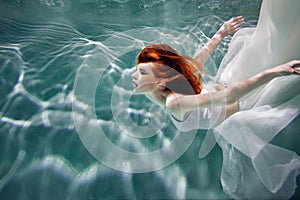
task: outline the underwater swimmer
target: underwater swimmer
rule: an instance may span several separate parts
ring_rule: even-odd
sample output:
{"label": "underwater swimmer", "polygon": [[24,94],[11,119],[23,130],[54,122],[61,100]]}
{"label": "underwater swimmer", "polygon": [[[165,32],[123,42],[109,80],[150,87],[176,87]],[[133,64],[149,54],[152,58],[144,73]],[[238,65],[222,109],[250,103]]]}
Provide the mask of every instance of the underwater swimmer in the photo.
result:
{"label": "underwater swimmer", "polygon": [[[193,58],[181,55],[171,47],[165,44],[152,44],[144,48],[138,55],[137,60],[136,72],[132,75],[133,79],[134,92],[143,94],[153,102],[167,109],[174,118],[179,121],[184,121],[189,114],[193,109],[215,106],[223,106],[223,111],[226,115],[225,119],[239,110],[238,100],[257,88],[277,77],[292,74],[300,74],[299,68],[300,64],[300,60],[291,61],[264,71],[248,79],[233,85],[226,86],[219,84],[214,84],[212,93],[207,92],[207,89],[201,83],[201,78],[202,66],[224,37],[236,32],[244,22],[243,18],[239,16],[226,21],[207,44],[197,52]],[[219,119],[215,121],[220,123]]]}
{"label": "underwater swimmer", "polygon": [[[202,67],[223,38],[239,30],[244,22],[243,17],[236,17],[225,22],[208,43],[196,53],[193,58],[181,55],[173,48],[165,44],[152,44],[141,50],[137,57],[136,64],[136,71],[132,74],[134,93],[143,94],[154,103],[159,105],[167,110],[174,125],[181,131],[188,131],[198,129],[211,129],[220,136],[216,139],[223,152],[223,163],[221,177],[221,182],[224,190],[231,198],[288,198],[293,194],[295,187],[295,178],[300,167],[300,158],[293,152],[280,147],[274,147],[270,142],[269,137],[274,137],[294,119],[299,113],[299,90],[300,60],[294,60],[266,69],[247,79],[231,84],[216,83],[212,85],[206,85],[202,83],[201,78],[204,73]],[[244,106],[244,98],[248,96],[248,103],[255,100],[266,105]],[[253,96],[251,92],[263,87],[265,93]],[[251,69],[245,69],[241,65],[240,72],[248,74]],[[279,103],[272,107],[277,98]],[[235,70],[229,72],[236,74]]]}

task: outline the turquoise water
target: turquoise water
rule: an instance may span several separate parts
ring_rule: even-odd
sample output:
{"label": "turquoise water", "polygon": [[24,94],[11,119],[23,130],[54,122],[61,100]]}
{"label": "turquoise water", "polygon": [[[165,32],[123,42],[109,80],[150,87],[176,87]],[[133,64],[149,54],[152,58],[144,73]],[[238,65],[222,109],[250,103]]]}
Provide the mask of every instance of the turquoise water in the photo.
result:
{"label": "turquoise water", "polygon": [[[130,164],[118,170],[120,155],[105,145],[101,138],[89,142],[103,147],[102,151],[108,159],[92,153],[82,136],[89,131],[77,124],[85,123],[79,113],[89,117],[88,108],[93,106],[92,112],[103,134],[111,141],[112,145],[133,153],[145,153],[155,151],[175,140],[177,132],[164,113],[141,96],[131,95],[130,73],[134,70],[134,63],[138,50],[149,43],[160,42],[171,44],[183,54],[192,55],[198,47],[207,41],[224,21],[234,16],[243,15],[246,21],[245,26],[255,26],[258,18],[261,1],[246,0],[242,1],[210,0],[186,1],[166,1],[162,0],[148,1],[141,0],[137,1],[119,0],[112,1],[92,0],[56,0],[14,1],[0,0],[0,7],[0,138],[0,199],[223,199],[227,199],[220,184],[220,174],[222,162],[220,147],[216,147],[205,159],[198,159],[198,150],[205,133],[201,131],[185,137],[187,144],[183,140],[177,146],[179,150],[174,158],[167,162],[150,157],[143,162],[143,168],[150,166],[144,173],[131,173]],[[230,39],[228,36],[215,52],[206,66],[214,73],[227,50]],[[82,107],[80,101],[85,103]]]}

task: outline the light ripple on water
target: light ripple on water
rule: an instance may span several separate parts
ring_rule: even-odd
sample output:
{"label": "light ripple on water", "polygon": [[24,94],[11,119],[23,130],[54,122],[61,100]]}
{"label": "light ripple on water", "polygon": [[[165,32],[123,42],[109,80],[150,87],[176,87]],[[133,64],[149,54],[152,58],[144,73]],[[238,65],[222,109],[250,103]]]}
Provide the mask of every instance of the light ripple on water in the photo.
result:
{"label": "light ripple on water", "polygon": [[[160,125],[168,129],[169,133],[158,130],[155,136],[147,140],[140,141],[127,135],[119,134],[119,130],[110,116],[112,90],[121,99],[129,96],[131,88],[126,81],[133,69],[136,52],[132,52],[120,58],[115,56],[116,52],[121,51],[126,52],[119,46],[125,47],[127,43],[129,48],[141,48],[150,43],[162,42],[174,44],[180,52],[191,55],[195,52],[199,44],[205,43],[208,38],[197,26],[190,27],[183,33],[171,31],[160,28],[141,28],[134,36],[112,31],[102,34],[110,38],[109,42],[99,41],[94,37],[82,34],[70,26],[54,23],[36,25],[1,19],[0,24],[2,32],[0,39],[1,64],[0,75],[1,88],[0,92],[1,118],[0,122],[2,157],[2,161],[0,165],[0,188],[9,193],[11,188],[15,188],[10,184],[22,184],[30,182],[31,177],[40,184],[41,194],[53,183],[57,185],[52,187],[58,191],[67,190],[66,196],[73,197],[78,194],[76,190],[98,182],[105,184],[102,180],[105,176],[117,183],[122,174],[109,169],[98,163],[88,167],[95,161],[83,147],[75,131],[71,104],[74,97],[72,93],[74,81],[77,71],[81,67],[90,67],[107,72],[99,82],[96,98],[100,98],[96,104],[97,123],[102,124],[107,131],[107,137],[121,147],[132,151],[145,152],[155,150],[169,143],[174,136],[174,128],[168,126],[170,122],[166,121]],[[152,172],[151,179],[156,183],[161,182],[163,187],[168,191],[178,191],[173,194],[161,194],[171,198],[184,198],[188,187],[187,178],[189,171],[181,169],[181,164],[176,164],[169,167],[167,171]],[[135,121],[144,120],[144,126],[153,121],[153,127],[165,120],[165,112],[155,115],[151,114],[151,104],[143,98],[133,96],[129,106],[123,110],[121,101],[115,102],[121,117],[123,112],[137,117]],[[120,197],[126,196],[130,198],[143,195],[138,191],[133,191],[139,186],[135,185],[120,192]],[[133,183],[134,179],[139,182],[141,175],[128,175],[127,180],[119,182],[123,186]],[[105,69],[97,69],[99,61],[106,61],[115,60]],[[226,41],[223,47],[217,51],[217,57],[223,55],[226,48]],[[206,67],[211,67],[216,71],[216,65],[211,59]],[[118,44],[118,38],[125,38],[125,45]],[[39,178],[38,175],[49,177],[48,182]],[[153,185],[144,183],[146,188],[155,189]],[[132,127],[126,128],[126,123],[121,127],[132,132]],[[139,107],[140,103],[147,105],[147,109]],[[28,191],[19,191],[21,196]],[[220,19],[211,19],[211,21],[220,21]],[[47,1],[40,1],[46,5]],[[118,87],[111,87],[119,83]],[[29,187],[24,188],[30,192]],[[101,113],[106,113],[104,117]],[[110,155],[113,160],[114,155]],[[122,116],[119,121],[122,122]]]}

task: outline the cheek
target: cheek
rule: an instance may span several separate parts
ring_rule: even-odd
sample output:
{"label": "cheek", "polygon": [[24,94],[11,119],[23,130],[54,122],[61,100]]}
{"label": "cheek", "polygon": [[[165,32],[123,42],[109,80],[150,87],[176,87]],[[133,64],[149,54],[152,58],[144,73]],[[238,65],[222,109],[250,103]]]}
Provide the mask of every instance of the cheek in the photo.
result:
{"label": "cheek", "polygon": [[147,77],[146,82],[149,84],[153,85],[157,82],[155,78],[153,77]]}
{"label": "cheek", "polygon": [[143,75],[145,76],[141,76],[140,75],[139,80],[140,83],[149,84],[155,84],[156,82],[156,81],[155,77],[154,77],[150,75]]}
{"label": "cheek", "polygon": [[155,79],[154,79],[150,77],[143,77],[142,79],[138,81],[138,85],[139,85],[135,90],[135,91],[140,93],[147,92],[151,91],[152,90],[156,87],[156,84]]}
{"label": "cheek", "polygon": [[158,82],[159,79],[153,74],[151,74],[148,76],[148,80],[154,83]]}

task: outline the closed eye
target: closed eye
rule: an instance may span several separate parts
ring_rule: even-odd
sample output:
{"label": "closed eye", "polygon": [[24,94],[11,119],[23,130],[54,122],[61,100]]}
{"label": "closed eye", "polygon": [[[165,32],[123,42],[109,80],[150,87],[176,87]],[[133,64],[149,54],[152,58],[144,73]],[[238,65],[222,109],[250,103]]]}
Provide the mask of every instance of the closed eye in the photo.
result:
{"label": "closed eye", "polygon": [[140,74],[147,74],[147,73],[144,69],[140,68],[139,69]]}

